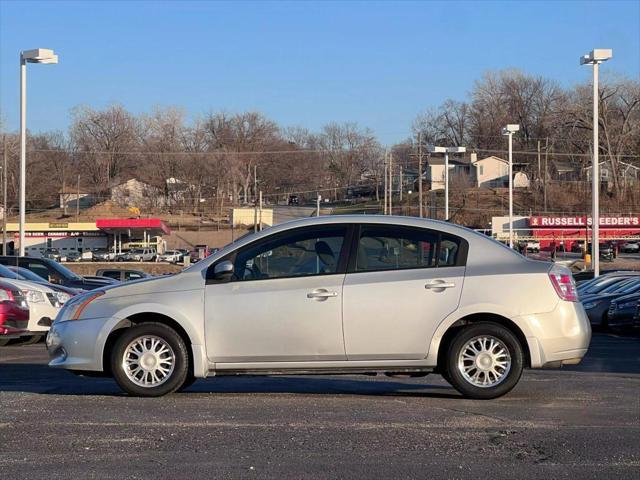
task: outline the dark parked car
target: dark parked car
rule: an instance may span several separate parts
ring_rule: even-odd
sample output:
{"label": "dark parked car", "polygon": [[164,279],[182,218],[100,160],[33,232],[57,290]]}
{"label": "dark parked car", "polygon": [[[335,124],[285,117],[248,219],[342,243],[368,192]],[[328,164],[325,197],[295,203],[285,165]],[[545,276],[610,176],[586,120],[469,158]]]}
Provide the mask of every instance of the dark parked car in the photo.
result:
{"label": "dark parked car", "polygon": [[93,280],[86,279],[73,272],[64,266],[52,260],[44,258],[9,256],[0,256],[0,264],[7,266],[17,266],[25,268],[35,273],[44,279],[52,283],[72,288],[77,288],[85,290],[91,290],[112,284],[106,280]]}
{"label": "dark parked car", "polygon": [[608,323],[609,327],[621,327],[632,326],[634,322],[634,317],[640,304],[640,293],[635,293],[630,295],[626,295],[618,298],[612,301],[608,311]]}
{"label": "dark parked car", "polygon": [[[70,296],[74,296],[85,291],[82,289],[66,287],[62,285],[56,284],[49,282],[30,270],[22,267],[11,266],[7,268],[12,272],[16,274],[16,277],[7,276],[7,278],[13,278],[31,281],[44,285],[56,291],[65,293]],[[4,265],[0,265],[0,276],[4,277],[3,273]]]}
{"label": "dark parked car", "polygon": [[[577,272],[573,274],[574,280],[581,286],[581,282],[585,282],[589,280],[594,280],[594,270],[585,270],[583,271]],[[634,271],[614,270],[600,270],[600,278],[614,274],[619,274],[634,273]],[[640,274],[640,272],[637,273]]]}
{"label": "dark parked car", "polygon": [[583,298],[581,296],[581,301],[592,325],[604,327],[608,327],[608,313],[611,302],[618,298],[638,292],[640,292],[640,277],[633,277],[625,281],[614,284],[603,290],[597,294],[587,296]]}
{"label": "dark parked car", "polygon": [[640,276],[640,272],[613,272],[608,274],[602,275],[596,279],[589,280],[580,284],[577,289],[581,299],[588,295],[596,294],[613,285],[627,280],[631,278]]}
{"label": "dark parked car", "polygon": [[135,280],[151,277],[152,276],[140,270],[122,269],[117,269],[98,269],[96,273],[96,277],[104,277],[113,279],[124,282],[126,281]]}
{"label": "dark parked car", "polygon": [[46,248],[42,253],[42,257],[45,258],[53,260],[58,262],[61,261],[61,255],[59,250],[55,248]]}

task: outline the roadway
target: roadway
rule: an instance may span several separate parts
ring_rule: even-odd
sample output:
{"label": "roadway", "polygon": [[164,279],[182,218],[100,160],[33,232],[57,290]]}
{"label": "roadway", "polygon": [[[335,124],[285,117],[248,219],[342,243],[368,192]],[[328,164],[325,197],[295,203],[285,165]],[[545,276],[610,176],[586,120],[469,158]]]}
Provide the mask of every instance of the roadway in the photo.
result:
{"label": "roadway", "polygon": [[597,334],[583,363],[570,369],[526,371],[520,384],[509,395],[492,401],[465,400],[437,375],[414,379],[358,376],[276,377],[221,377],[198,381],[185,392],[155,399],[130,398],[122,394],[111,379],[83,378],[47,367],[43,344],[0,348],[0,478],[22,479],[247,478],[297,479],[302,478],[531,478],[598,478],[635,479],[640,477],[640,337]]}

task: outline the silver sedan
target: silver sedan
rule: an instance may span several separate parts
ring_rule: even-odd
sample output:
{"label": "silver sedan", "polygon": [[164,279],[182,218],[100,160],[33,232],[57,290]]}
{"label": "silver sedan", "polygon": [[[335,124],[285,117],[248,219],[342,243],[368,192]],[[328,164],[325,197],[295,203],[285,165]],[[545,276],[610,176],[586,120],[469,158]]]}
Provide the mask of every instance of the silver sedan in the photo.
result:
{"label": "silver sedan", "polygon": [[52,367],[112,376],[128,394],[143,396],[159,396],[185,388],[199,378],[215,375],[259,374],[378,373],[423,375],[438,372],[466,397],[482,399],[494,398],[509,392],[518,382],[524,368],[553,367],[578,363],[587,351],[591,335],[589,322],[578,300],[572,276],[566,268],[528,259],[480,233],[448,223],[414,218],[357,215],[317,217],[281,224],[240,240],[178,274],[99,289],[76,297],[67,303],[52,326],[47,342]]}

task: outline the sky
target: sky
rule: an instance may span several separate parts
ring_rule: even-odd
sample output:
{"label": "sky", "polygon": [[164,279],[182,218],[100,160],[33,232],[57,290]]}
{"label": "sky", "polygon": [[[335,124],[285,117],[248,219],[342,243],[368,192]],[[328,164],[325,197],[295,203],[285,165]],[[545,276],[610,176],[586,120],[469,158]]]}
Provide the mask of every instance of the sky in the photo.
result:
{"label": "sky", "polygon": [[371,129],[385,145],[407,139],[417,114],[450,98],[462,100],[485,71],[514,68],[553,79],[566,86],[590,80],[591,68],[579,66],[578,57],[594,48],[612,48],[615,56],[601,68],[602,75],[620,75],[640,79],[640,0],[593,2],[574,1],[362,2],[199,2],[121,1],[25,2],[0,0],[0,115],[8,132],[17,130],[19,123],[19,51],[34,48],[53,48],[59,56],[59,65],[28,65],[27,126],[33,132],[68,129],[73,107],[83,104],[98,109],[117,102],[136,114],[148,112],[156,106],[183,106],[191,118],[214,111],[259,111],[283,126],[300,126],[316,132],[329,122],[355,122]]}

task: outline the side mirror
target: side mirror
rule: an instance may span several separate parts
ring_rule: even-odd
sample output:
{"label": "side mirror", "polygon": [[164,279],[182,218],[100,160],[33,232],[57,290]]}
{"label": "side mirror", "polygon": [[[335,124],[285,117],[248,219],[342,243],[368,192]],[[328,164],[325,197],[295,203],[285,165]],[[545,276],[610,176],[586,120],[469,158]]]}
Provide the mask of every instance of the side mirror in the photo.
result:
{"label": "side mirror", "polygon": [[226,260],[215,265],[214,270],[214,280],[229,280],[233,276],[234,270],[234,264],[230,261]]}

